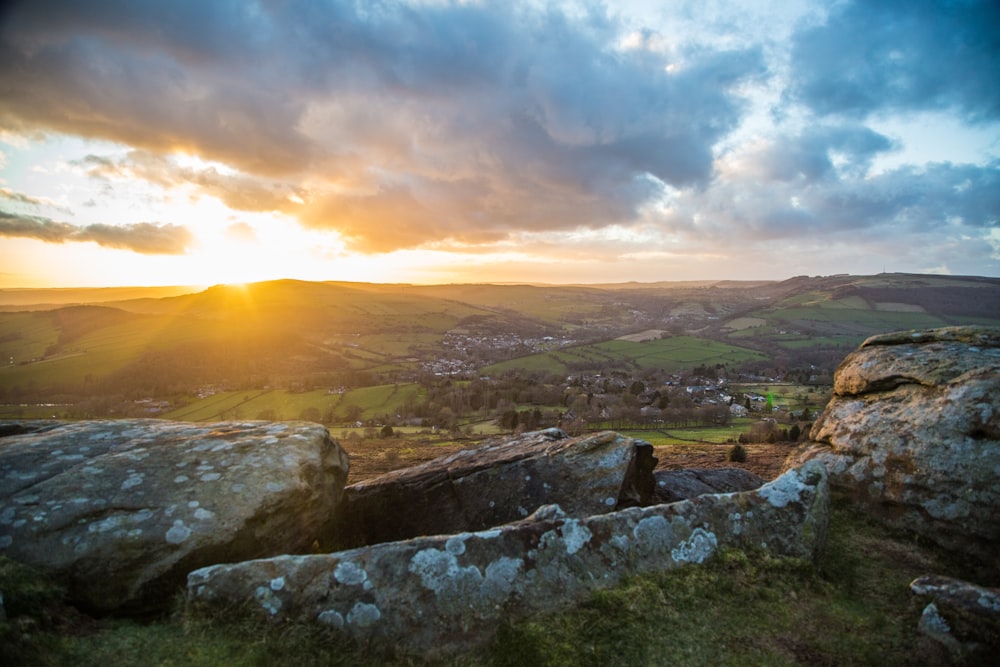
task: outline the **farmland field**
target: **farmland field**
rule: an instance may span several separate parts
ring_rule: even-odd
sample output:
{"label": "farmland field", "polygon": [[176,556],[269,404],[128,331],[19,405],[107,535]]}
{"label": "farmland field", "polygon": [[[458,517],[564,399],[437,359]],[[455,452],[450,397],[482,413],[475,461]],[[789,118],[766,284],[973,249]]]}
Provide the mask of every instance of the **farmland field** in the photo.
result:
{"label": "farmland field", "polygon": [[649,430],[643,429],[621,431],[626,435],[649,442],[655,446],[697,443],[725,443],[731,440],[735,441],[741,432],[747,430],[757,419],[743,418],[733,420],[732,424],[727,426],[693,427],[677,428],[673,427]]}
{"label": "farmland field", "polygon": [[373,418],[381,414],[391,414],[407,401],[418,397],[421,388],[416,384],[382,385],[351,390],[341,394],[331,394],[326,388],[307,392],[293,392],[285,390],[259,390],[220,392],[195,401],[187,405],[163,414],[164,418],[188,421],[211,421],[225,419],[254,419],[261,418],[283,420],[303,418],[308,410],[314,409],[313,419],[326,419],[332,412],[335,421],[342,421],[345,406],[353,405],[360,409],[358,418],[363,420]]}
{"label": "farmland field", "polygon": [[678,336],[638,342],[623,340],[614,340],[532,355],[492,365],[483,370],[487,373],[496,373],[514,369],[533,370],[542,370],[555,373],[566,373],[572,368],[587,367],[591,369],[598,369],[604,366],[629,367],[640,369],[654,368],[672,372],[676,372],[702,364],[717,364],[738,363],[754,359],[763,359],[764,355],[755,351],[709,340],[688,336]]}

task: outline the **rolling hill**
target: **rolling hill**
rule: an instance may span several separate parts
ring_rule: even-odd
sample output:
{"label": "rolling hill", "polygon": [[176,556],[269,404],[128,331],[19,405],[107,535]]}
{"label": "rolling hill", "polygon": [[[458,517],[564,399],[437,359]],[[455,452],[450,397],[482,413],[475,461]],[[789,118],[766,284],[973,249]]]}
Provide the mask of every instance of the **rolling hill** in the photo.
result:
{"label": "rolling hill", "polygon": [[[489,285],[403,285],[283,280],[239,286],[220,285],[193,293],[109,291],[110,300],[86,306],[51,303],[0,314],[0,403],[70,401],[110,394],[144,397],[186,392],[207,384],[237,390],[278,386],[304,390],[343,384],[362,386],[415,380],[422,373],[492,373],[519,369],[563,373],[605,368],[678,370],[706,364],[830,367],[866,337],[880,332],[973,323],[1000,325],[1000,278],[882,274],[874,276],[798,277],[778,282],[713,281],[585,286]],[[52,289],[35,296],[18,289],[14,302],[39,303],[53,297]],[[6,292],[0,290],[0,306],[16,308]],[[69,290],[64,295],[76,300],[85,295]],[[451,370],[443,371],[434,365],[447,361]]]}

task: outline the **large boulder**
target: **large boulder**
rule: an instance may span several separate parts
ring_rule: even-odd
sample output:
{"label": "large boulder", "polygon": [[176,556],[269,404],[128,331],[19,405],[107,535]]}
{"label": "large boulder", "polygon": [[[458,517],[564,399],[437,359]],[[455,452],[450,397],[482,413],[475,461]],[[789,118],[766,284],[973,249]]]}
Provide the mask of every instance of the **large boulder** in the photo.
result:
{"label": "large boulder", "polygon": [[332,544],[323,546],[333,550],[427,535],[479,530],[524,518],[542,505],[557,504],[571,516],[580,517],[610,511],[624,506],[646,504],[651,499],[653,488],[652,471],[656,463],[651,445],[610,431],[573,438],[554,428],[510,438],[490,439],[479,446],[412,467],[395,471],[347,487],[338,509]]}
{"label": "large boulder", "polygon": [[189,610],[220,614],[239,609],[269,620],[313,623],[339,628],[356,639],[431,656],[468,649],[489,642],[502,621],[565,609],[585,599],[593,590],[610,587],[630,576],[702,562],[722,547],[753,547],[798,558],[815,558],[825,539],[829,518],[826,474],[823,466],[812,462],[754,491],[736,494],[706,495],[672,504],[632,508],[583,518],[570,517],[556,506],[545,506],[525,520],[486,530],[380,544],[332,554],[280,557],[205,568],[191,573],[188,579]]}
{"label": "large boulder", "polygon": [[94,612],[148,613],[167,609],[189,571],[206,565],[288,553],[307,553],[327,528],[349,472],[347,456],[322,426],[308,423],[233,422],[201,424],[152,420],[121,420],[52,424],[0,439],[0,554],[47,571],[64,582],[76,603]]}
{"label": "large boulder", "polygon": [[739,468],[727,467],[725,468],[693,468],[674,470],[659,470],[654,473],[655,486],[654,501],[658,503],[668,503],[696,497],[701,495],[747,491],[758,488],[765,483],[764,479],[749,471]]}
{"label": "large boulder", "polygon": [[814,457],[823,462],[831,475],[831,485],[869,512],[895,525],[912,530],[956,552],[975,555],[992,567],[1000,566],[1000,416],[1000,330],[978,327],[956,327],[936,330],[890,334],[870,338],[842,362],[835,374],[834,397],[812,428],[809,441],[790,456],[785,468],[795,467]]}

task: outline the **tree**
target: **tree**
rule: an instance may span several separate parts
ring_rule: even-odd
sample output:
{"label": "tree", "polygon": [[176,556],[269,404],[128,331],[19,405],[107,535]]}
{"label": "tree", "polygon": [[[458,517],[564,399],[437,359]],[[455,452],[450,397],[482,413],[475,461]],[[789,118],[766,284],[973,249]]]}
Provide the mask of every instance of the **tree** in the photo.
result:
{"label": "tree", "polygon": [[348,404],[343,409],[346,421],[351,422],[355,422],[359,421],[361,416],[363,413],[363,409],[359,406],[355,404]]}
{"label": "tree", "polygon": [[741,463],[746,462],[748,455],[746,449],[740,444],[736,444],[727,452],[726,459],[727,461]]}
{"label": "tree", "polygon": [[514,431],[517,427],[519,423],[519,415],[515,408],[503,412],[501,416],[500,423],[501,428],[505,430]]}

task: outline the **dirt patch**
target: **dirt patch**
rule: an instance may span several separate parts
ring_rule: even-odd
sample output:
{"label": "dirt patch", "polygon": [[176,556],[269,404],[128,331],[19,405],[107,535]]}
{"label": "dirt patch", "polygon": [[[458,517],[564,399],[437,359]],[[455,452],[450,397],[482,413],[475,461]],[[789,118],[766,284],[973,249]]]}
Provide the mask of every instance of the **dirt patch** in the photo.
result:
{"label": "dirt patch", "polygon": [[406,468],[469,448],[475,447],[480,440],[456,443],[442,443],[438,441],[418,439],[388,438],[378,439],[338,440],[351,459],[347,484],[353,484],[398,469]]}
{"label": "dirt patch", "polygon": [[622,340],[632,342],[643,342],[660,339],[666,331],[658,329],[652,329],[636,333],[618,337],[616,340]]}
{"label": "dirt patch", "polygon": [[752,444],[743,445],[747,452],[747,461],[742,463],[728,462],[726,456],[733,444],[702,443],[668,445],[653,448],[659,461],[656,470],[674,470],[690,468],[710,468],[737,467],[745,469],[767,480],[772,480],[778,476],[789,453],[796,447],[796,443]]}
{"label": "dirt patch", "polygon": [[[350,457],[348,485],[396,470],[416,465],[463,450],[476,447],[482,440],[454,441],[443,442],[427,439],[386,438],[374,439],[342,440],[341,444]],[[796,446],[792,443],[762,444],[750,444],[744,445],[748,455],[745,463],[734,463],[726,461],[726,455],[732,444],[692,443],[655,447],[655,454],[659,461],[656,469],[671,470],[690,468],[706,468],[739,467],[750,471],[767,480],[777,477],[788,454]]]}

